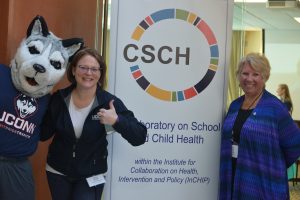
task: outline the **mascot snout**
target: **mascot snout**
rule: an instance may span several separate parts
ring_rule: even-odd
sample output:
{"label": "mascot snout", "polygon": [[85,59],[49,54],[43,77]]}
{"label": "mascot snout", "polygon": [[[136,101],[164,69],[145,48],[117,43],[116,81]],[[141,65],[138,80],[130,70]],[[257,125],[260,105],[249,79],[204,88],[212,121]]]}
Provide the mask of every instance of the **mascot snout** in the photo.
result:
{"label": "mascot snout", "polygon": [[27,36],[21,43],[11,63],[11,72],[13,84],[18,90],[27,95],[36,98],[43,96],[51,92],[54,86],[64,75],[68,62],[69,58],[83,46],[83,40],[79,38],[75,38],[63,40],[55,36],[53,33],[49,32],[46,22],[42,16],[38,16],[33,19],[28,28],[27,32]]}

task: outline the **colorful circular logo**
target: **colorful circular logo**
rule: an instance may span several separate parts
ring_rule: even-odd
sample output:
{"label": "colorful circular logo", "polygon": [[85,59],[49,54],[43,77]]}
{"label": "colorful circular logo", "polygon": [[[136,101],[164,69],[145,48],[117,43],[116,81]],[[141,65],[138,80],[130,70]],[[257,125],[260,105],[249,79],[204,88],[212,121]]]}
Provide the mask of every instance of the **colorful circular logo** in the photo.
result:
{"label": "colorful circular logo", "polygon": [[205,21],[193,13],[185,10],[179,9],[163,9],[152,14],[148,16],[143,20],[139,24],[135,29],[131,37],[133,40],[138,41],[142,38],[143,35],[151,26],[160,21],[169,19],[176,20],[181,20],[185,21],[198,29],[204,36],[208,44],[210,52],[210,62],[207,70],[205,74],[202,79],[198,81],[195,85],[189,87],[183,90],[177,91],[171,91],[163,89],[151,83],[143,74],[141,70],[139,65],[134,65],[130,67],[131,72],[134,78],[140,87],[149,94],[154,97],[161,100],[174,102],[187,100],[193,98],[199,94],[209,85],[213,78],[215,74],[218,67],[219,57],[219,51],[217,42],[215,37],[212,31]]}

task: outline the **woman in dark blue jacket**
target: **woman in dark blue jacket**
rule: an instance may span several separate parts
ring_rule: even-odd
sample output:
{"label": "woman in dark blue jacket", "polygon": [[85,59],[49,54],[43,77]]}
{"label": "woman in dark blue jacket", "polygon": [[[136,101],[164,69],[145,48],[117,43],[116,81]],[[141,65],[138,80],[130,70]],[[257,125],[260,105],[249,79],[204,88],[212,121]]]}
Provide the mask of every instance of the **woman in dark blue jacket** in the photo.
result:
{"label": "woman in dark blue jacket", "polygon": [[147,132],[146,127],[136,119],[133,113],[127,109],[121,100],[115,96],[104,90],[106,83],[106,65],[102,57],[93,49],[86,48],[78,52],[74,57],[67,71],[68,80],[73,84],[67,88],[60,90],[53,94],[43,123],[40,139],[44,141],[54,136],[49,148],[46,167],[48,182],[53,200],[79,200],[95,199],[100,200],[104,184],[103,181],[103,175],[107,170],[107,132],[106,127],[110,126],[132,145],[137,146],[145,143]]}

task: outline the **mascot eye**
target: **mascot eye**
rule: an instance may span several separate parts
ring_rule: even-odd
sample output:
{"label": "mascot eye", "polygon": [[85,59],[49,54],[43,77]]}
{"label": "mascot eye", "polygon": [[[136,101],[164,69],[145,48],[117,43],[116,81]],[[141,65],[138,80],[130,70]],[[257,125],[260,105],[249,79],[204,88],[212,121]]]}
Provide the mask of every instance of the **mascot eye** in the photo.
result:
{"label": "mascot eye", "polygon": [[29,46],[28,49],[31,54],[39,54],[40,53],[36,47],[34,46]]}
{"label": "mascot eye", "polygon": [[61,69],[61,63],[57,61],[50,61],[51,65],[54,66],[55,69]]}

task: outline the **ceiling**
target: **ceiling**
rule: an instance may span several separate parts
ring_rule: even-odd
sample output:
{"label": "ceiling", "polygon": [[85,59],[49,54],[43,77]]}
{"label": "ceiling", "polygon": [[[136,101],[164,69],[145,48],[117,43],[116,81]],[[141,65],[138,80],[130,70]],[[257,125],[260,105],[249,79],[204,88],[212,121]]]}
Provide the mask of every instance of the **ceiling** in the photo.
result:
{"label": "ceiling", "polygon": [[300,7],[286,8],[267,8],[266,3],[238,3],[234,2],[233,30],[255,30],[259,29],[272,30],[300,30],[300,24],[292,17],[300,17]]}

